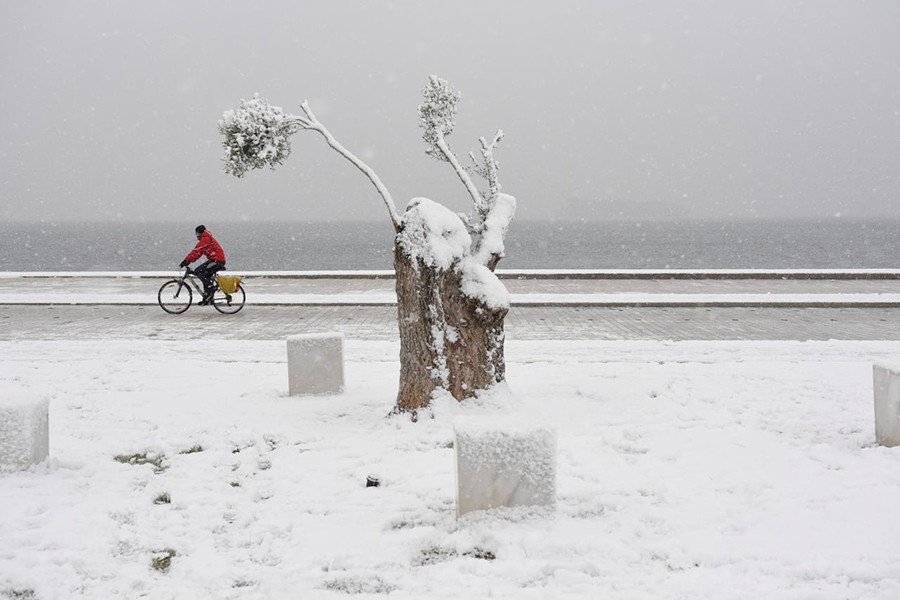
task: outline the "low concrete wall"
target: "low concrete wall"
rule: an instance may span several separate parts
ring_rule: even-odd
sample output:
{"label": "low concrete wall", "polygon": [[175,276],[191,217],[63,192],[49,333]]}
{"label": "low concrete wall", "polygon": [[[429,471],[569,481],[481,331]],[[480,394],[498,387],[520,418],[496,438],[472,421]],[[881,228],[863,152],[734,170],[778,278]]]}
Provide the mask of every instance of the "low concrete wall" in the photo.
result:
{"label": "low concrete wall", "polygon": [[[747,279],[770,280],[900,280],[900,269],[845,269],[771,270],[583,270],[508,270],[498,269],[496,273],[500,279],[536,280],[545,279],[608,279],[613,280],[632,279],[643,280],[666,279],[701,280],[705,279],[720,280],[743,280]],[[258,278],[283,279],[394,279],[394,272],[390,270],[344,271],[251,271],[229,270],[229,274]],[[0,272],[0,278],[171,278],[177,271],[66,272]]]}

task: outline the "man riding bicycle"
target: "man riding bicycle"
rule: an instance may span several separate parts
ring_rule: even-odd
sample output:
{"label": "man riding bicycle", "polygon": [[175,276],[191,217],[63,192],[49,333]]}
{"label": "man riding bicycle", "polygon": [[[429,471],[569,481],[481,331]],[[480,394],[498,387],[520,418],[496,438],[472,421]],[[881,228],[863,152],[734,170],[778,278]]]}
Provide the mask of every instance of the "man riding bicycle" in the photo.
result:
{"label": "man riding bicycle", "polygon": [[193,271],[204,285],[204,294],[200,305],[208,305],[212,299],[214,291],[213,280],[214,275],[225,268],[225,255],[220,245],[204,225],[199,225],[194,229],[198,241],[196,246],[188,254],[180,264],[180,267],[185,267],[204,255],[208,260]]}

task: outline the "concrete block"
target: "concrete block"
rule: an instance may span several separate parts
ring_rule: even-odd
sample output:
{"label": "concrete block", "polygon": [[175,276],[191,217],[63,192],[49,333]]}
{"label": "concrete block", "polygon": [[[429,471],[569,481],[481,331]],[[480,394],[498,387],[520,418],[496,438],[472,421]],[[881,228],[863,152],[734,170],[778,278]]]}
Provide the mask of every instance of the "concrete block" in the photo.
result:
{"label": "concrete block", "polygon": [[529,506],[555,506],[557,462],[556,455],[556,431],[549,427],[518,421],[507,421],[502,418],[464,417],[454,421],[455,442],[457,497],[457,516],[473,511],[504,507]]}
{"label": "concrete block", "polygon": [[47,399],[30,398],[26,396],[22,398],[8,399],[0,399],[0,471],[10,471],[23,469],[43,461],[49,456],[49,403]]}
{"label": "concrete block", "polygon": [[294,335],[287,338],[287,355],[289,386],[289,395],[310,395],[339,393],[343,391],[344,384],[343,365],[343,334],[336,333]]}
{"label": "concrete block", "polygon": [[900,445],[900,366],[892,367],[875,364],[873,368],[873,384],[876,442],[881,445],[892,447]]}

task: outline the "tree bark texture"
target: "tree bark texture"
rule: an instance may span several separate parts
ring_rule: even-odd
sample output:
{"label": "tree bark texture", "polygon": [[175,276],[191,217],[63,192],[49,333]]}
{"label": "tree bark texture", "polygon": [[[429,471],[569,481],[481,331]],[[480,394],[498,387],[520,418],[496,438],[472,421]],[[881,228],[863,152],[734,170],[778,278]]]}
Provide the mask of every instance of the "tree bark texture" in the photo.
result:
{"label": "tree bark texture", "polygon": [[413,261],[396,243],[394,249],[400,342],[400,384],[396,404],[397,410],[414,412],[428,405],[435,389],[445,389],[459,401],[473,396],[480,390],[486,389],[505,379],[504,322],[508,309],[488,306],[479,300],[465,296],[461,290],[461,273],[454,268],[443,270],[427,266],[420,260]]}

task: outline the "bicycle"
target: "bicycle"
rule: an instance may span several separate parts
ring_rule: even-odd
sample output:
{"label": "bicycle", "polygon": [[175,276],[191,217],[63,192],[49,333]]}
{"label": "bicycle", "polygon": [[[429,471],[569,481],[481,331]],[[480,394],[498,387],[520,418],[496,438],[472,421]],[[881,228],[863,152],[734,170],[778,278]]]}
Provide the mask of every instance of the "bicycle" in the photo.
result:
{"label": "bicycle", "polygon": [[[190,267],[186,267],[183,276],[165,282],[160,288],[158,294],[158,303],[165,312],[172,314],[182,314],[192,305],[194,290],[202,299],[203,295],[203,288],[202,283]],[[244,290],[240,283],[241,277],[231,276],[224,276],[217,274],[214,283],[214,290],[212,299],[210,303],[218,312],[225,314],[235,314],[243,308],[246,298]]]}

